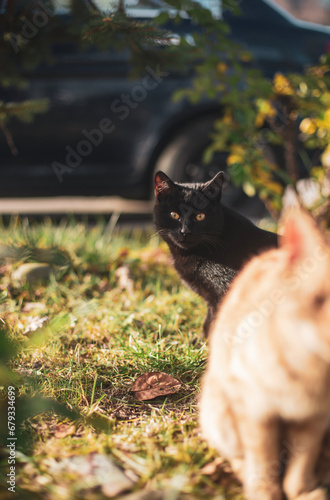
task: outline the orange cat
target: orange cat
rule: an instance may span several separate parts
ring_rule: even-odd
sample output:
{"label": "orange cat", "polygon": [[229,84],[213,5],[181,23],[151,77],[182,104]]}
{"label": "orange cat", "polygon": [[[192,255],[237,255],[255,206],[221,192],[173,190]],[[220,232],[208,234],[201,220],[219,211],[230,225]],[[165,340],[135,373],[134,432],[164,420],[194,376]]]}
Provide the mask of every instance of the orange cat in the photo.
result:
{"label": "orange cat", "polygon": [[284,492],[289,500],[326,500],[326,495],[321,485],[329,484],[330,476],[330,248],[310,217],[295,208],[284,221],[284,232],[279,249],[269,251],[253,259],[236,279],[214,323],[211,334],[209,362],[203,382],[200,406],[200,420],[203,434],[210,444],[231,462],[233,469],[243,484],[246,497],[251,500],[281,500]]}

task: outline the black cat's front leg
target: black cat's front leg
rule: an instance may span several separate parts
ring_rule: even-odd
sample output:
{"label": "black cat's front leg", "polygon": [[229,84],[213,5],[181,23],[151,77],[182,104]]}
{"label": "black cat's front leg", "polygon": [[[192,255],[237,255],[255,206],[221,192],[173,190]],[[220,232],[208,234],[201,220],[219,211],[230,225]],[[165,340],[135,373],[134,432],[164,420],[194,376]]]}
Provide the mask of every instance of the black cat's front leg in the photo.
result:
{"label": "black cat's front leg", "polygon": [[216,299],[213,303],[211,302],[207,302],[207,314],[204,323],[203,327],[204,337],[208,338],[212,325],[213,322],[221,305],[223,298],[223,294],[221,297],[221,295],[216,297]]}
{"label": "black cat's front leg", "polygon": [[204,337],[207,338],[209,334],[211,326],[215,317],[216,309],[214,306],[208,305],[207,314],[204,323],[203,327]]}

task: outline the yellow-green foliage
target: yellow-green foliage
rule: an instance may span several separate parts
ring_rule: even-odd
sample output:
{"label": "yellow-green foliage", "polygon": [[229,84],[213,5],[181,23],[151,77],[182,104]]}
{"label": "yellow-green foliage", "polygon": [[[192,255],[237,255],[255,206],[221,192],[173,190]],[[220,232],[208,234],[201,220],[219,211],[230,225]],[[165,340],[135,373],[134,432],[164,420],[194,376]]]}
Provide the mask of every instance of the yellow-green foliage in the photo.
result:
{"label": "yellow-green foliage", "polygon": [[[223,114],[216,123],[212,143],[205,155],[205,160],[210,161],[215,151],[228,151],[228,171],[234,184],[242,186],[248,196],[258,193],[275,216],[279,214],[282,208],[283,195],[287,186],[292,185],[296,190],[300,175],[298,164],[303,164],[305,170],[313,180],[319,194],[311,205],[306,207],[318,216],[321,212],[326,224],[330,224],[329,204],[330,196],[330,75],[329,56],[324,56],[319,65],[308,69],[302,74],[275,74],[273,80],[267,80],[258,72],[248,70],[244,76],[247,88],[238,93],[232,91],[221,100],[223,107]],[[269,144],[281,147],[283,152],[280,160],[270,153]],[[221,65],[219,72],[219,81],[226,79],[226,71],[230,74],[231,68]],[[307,151],[315,151],[311,156]]]}

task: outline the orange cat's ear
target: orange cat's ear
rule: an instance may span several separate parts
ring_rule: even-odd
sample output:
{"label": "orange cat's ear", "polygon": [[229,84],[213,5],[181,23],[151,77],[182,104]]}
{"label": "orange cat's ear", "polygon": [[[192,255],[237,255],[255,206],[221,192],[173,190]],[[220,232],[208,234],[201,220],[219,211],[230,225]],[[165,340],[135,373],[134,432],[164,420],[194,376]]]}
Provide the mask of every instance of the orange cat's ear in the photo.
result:
{"label": "orange cat's ear", "polygon": [[289,210],[287,214],[283,218],[283,235],[281,238],[281,246],[287,250],[290,264],[295,264],[302,260],[312,255],[320,241],[322,237],[312,217],[300,208],[295,207]]}
{"label": "orange cat's ear", "polygon": [[168,194],[177,188],[176,187],[175,185],[167,175],[161,171],[158,171],[155,176],[155,195],[158,200],[160,194]]}

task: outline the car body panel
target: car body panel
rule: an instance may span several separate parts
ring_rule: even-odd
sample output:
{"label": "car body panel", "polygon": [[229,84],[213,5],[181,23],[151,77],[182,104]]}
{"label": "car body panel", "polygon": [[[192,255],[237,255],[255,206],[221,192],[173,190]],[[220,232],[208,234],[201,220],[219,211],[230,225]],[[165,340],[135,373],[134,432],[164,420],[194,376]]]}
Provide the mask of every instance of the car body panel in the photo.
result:
{"label": "car body panel", "polygon": [[[78,52],[73,44],[61,41],[54,45],[54,64],[43,65],[26,74],[28,84],[24,90],[5,90],[4,101],[49,98],[50,105],[48,112],[36,116],[32,123],[26,124],[13,119],[10,123],[10,129],[19,153],[14,157],[4,137],[0,133],[0,170],[2,182],[0,188],[0,196],[35,196],[76,194],[87,195],[106,195],[117,194],[130,197],[147,198],[150,193],[151,176],[157,157],[165,147],[186,124],[219,108],[219,102],[204,101],[194,106],[187,101],[173,102],[172,97],[174,91],[191,86],[192,74],[188,72],[182,74],[168,73],[158,66],[146,68],[141,78],[134,80],[129,79],[130,69],[127,51],[120,53],[113,50],[102,52],[92,49]],[[231,38],[244,44],[255,56],[255,63],[269,78],[276,71],[301,71],[305,65],[314,63],[325,47],[328,36],[326,32],[299,26],[282,16],[261,0],[243,0],[243,16],[239,17],[224,13],[224,17],[231,26]],[[196,29],[189,20],[183,19],[181,25],[168,26],[182,35]],[[256,10],[251,15],[251,1]],[[259,13],[257,5],[263,7]],[[244,10],[250,1],[249,8]]]}

